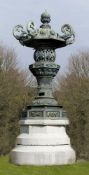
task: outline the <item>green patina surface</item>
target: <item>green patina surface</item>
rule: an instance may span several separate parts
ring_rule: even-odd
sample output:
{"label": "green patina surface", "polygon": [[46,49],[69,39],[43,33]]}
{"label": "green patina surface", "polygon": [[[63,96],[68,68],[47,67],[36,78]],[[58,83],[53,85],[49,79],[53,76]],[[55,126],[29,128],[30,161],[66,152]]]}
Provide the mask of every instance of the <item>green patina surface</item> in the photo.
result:
{"label": "green patina surface", "polygon": [[[60,119],[61,108],[61,106],[60,105],[58,110],[58,104],[56,100],[54,98],[52,91],[52,81],[58,72],[60,68],[60,66],[56,64],[55,65],[56,54],[55,49],[63,47],[74,42],[75,36],[74,32],[71,26],[68,24],[63,25],[61,29],[62,35],[56,32],[52,29],[50,24],[51,18],[50,14],[46,11],[45,12],[41,14],[41,18],[40,19],[42,23],[38,29],[36,27],[33,21],[31,21],[27,24],[26,29],[26,30],[20,25],[15,26],[13,30],[13,34],[16,39],[23,45],[27,47],[31,47],[35,49],[34,55],[34,59],[35,63],[31,64],[29,67],[30,70],[36,78],[37,80],[38,85],[37,90],[37,95],[33,101],[32,104],[28,118],[46,118],[55,119],[59,118]],[[40,109],[41,106],[43,106],[43,110]]]}

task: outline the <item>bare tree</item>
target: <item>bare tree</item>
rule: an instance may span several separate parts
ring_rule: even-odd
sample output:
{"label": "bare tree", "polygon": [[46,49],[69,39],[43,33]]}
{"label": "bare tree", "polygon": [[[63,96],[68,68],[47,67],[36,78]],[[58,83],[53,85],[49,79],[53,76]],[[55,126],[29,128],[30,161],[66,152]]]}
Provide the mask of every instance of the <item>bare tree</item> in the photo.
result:
{"label": "bare tree", "polygon": [[70,119],[70,128],[69,133],[71,137],[72,143],[73,144],[78,156],[80,157],[89,158],[89,139],[87,139],[89,136],[89,52],[84,51],[74,55],[72,55],[69,61],[68,69],[65,75],[61,76],[60,80],[59,78],[58,80],[59,84],[57,88],[56,97],[59,102],[60,103],[64,106],[68,113],[68,115]]}
{"label": "bare tree", "polygon": [[18,122],[20,116],[20,112],[21,112],[23,107],[30,104],[32,99],[34,96],[34,91],[32,87],[31,88],[32,79],[32,75],[28,74],[29,73],[25,70],[23,70],[19,69],[17,62],[17,56],[14,50],[9,48],[7,48],[4,46],[0,46],[0,154],[4,154],[8,153],[13,146],[15,141],[15,138],[16,136],[19,131],[19,127]]}

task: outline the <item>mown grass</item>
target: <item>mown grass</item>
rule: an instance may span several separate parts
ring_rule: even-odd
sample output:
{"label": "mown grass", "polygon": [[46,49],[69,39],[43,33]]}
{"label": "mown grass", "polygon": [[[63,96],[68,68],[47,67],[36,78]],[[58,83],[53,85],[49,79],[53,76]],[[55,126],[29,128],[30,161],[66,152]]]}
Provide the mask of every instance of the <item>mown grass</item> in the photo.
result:
{"label": "mown grass", "polygon": [[9,160],[8,156],[2,156],[4,157],[0,157],[0,175],[89,175],[89,162],[79,163],[73,164],[73,165],[57,166],[20,166],[14,165],[9,162]]}

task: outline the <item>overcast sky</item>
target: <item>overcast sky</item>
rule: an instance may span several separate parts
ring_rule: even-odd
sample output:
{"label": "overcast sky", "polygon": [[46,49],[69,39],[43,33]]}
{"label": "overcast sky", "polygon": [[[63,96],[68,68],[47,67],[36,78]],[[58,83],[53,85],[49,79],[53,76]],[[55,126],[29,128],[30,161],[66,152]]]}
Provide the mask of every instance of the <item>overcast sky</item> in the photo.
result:
{"label": "overcast sky", "polygon": [[61,26],[66,23],[72,25],[76,34],[76,39],[75,43],[71,45],[64,48],[60,49],[57,50],[57,54],[56,63],[61,65],[61,71],[65,71],[68,61],[70,55],[79,51],[77,50],[81,50],[87,48],[89,49],[89,0],[0,0],[0,39],[3,44],[5,44],[11,47],[15,48],[16,51],[18,55],[18,61],[20,66],[23,67],[28,68],[29,64],[33,63],[33,51],[31,48],[27,48],[20,45],[18,41],[13,37],[12,32],[13,27],[18,24],[23,24],[21,25],[25,26],[29,20],[33,20],[38,28],[40,24],[40,16],[42,12],[46,9],[50,13],[51,17],[51,23],[52,27],[56,32],[60,32]]}

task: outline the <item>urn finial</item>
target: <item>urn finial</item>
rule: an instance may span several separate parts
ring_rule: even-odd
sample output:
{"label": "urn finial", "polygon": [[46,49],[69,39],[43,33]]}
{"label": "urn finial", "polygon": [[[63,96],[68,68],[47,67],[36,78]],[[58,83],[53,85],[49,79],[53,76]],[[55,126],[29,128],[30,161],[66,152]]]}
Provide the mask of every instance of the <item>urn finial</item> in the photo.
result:
{"label": "urn finial", "polygon": [[46,23],[50,23],[51,19],[51,17],[47,10],[44,10],[46,11],[42,13],[41,16],[41,21],[43,24]]}

